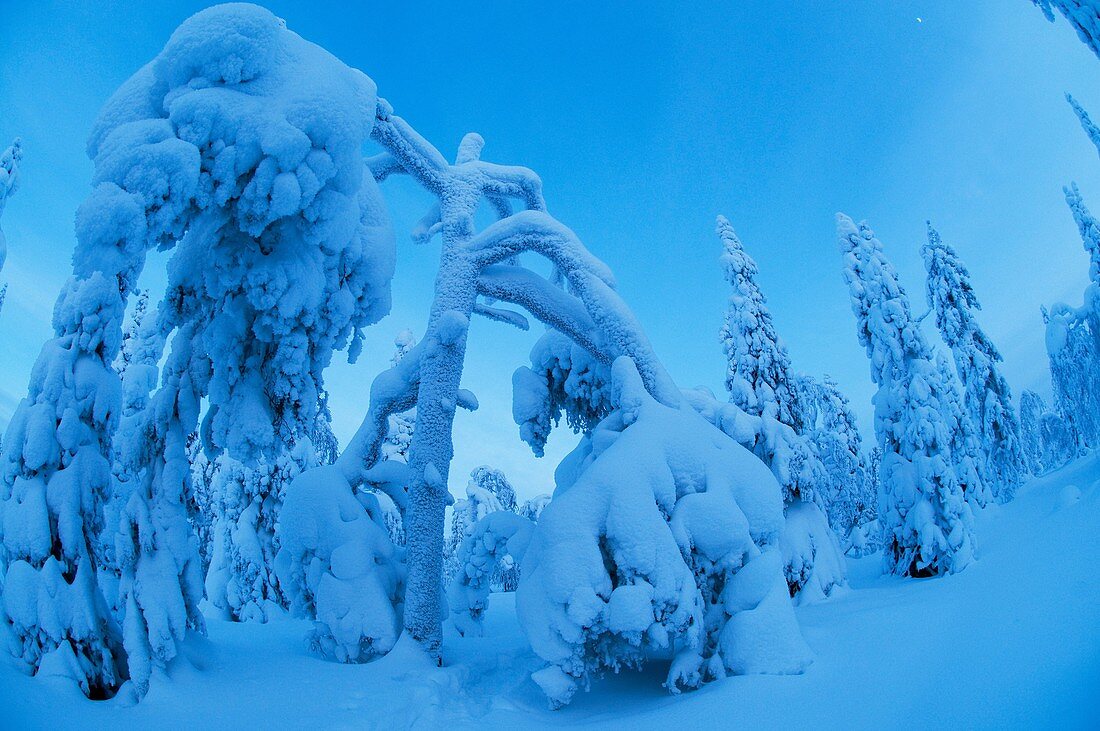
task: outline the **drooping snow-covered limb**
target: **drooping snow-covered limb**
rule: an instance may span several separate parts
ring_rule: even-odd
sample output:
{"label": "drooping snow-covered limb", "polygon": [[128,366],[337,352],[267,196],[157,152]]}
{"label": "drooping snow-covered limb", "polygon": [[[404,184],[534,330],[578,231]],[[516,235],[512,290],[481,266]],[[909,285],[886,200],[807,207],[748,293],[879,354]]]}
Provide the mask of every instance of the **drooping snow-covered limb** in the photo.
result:
{"label": "drooping snow-covered limb", "polygon": [[523,267],[498,264],[484,268],[478,282],[478,292],[482,295],[521,306],[543,323],[564,333],[600,361],[609,365],[613,358],[601,341],[597,327],[580,301],[535,272]]}
{"label": "drooping snow-covered limb", "polygon": [[1055,18],[1053,10],[1057,9],[1076,31],[1082,42],[1100,58],[1100,3],[1095,0],[1032,0],[1034,4],[1040,8],[1049,21],[1054,22]]}
{"label": "drooping snow-covered limb", "polygon": [[[117,442],[130,479],[120,487],[118,529],[114,538],[116,558],[120,574],[118,603],[131,681],[139,698],[147,692],[153,667],[165,667],[177,654],[188,630],[205,631],[199,604],[203,597],[202,567],[197,539],[188,522],[188,498],[191,482],[191,467],[187,450],[187,438],[197,427],[201,398],[189,374],[196,332],[193,324],[182,328],[173,340],[172,351],[165,366],[164,384],[154,395],[150,407],[139,411],[132,406],[120,429]],[[156,377],[156,361],[130,363],[126,383],[129,393],[137,395],[141,388],[139,368]],[[151,340],[162,336],[153,331]]]}
{"label": "drooping snow-covered limb", "polygon": [[531,538],[535,523],[507,509],[491,513],[478,521],[473,530],[463,541],[456,557],[458,570],[448,589],[448,605],[456,628],[462,636],[481,636],[484,613],[487,610],[492,578],[500,561],[507,555],[516,563],[521,561]]}
{"label": "drooping snow-covered limb", "polygon": [[487,319],[506,324],[511,325],[521,330],[526,331],[530,329],[530,324],[528,320],[525,316],[518,312],[504,308],[495,307],[482,302],[475,303],[474,313]]}
{"label": "drooping snow-covered limb", "polygon": [[1100,129],[1092,120],[1087,112],[1071,95],[1067,93],[1066,98],[1078,118],[1083,129],[1100,154]]}
{"label": "drooping snow-covered limb", "polygon": [[471,240],[467,247],[483,266],[489,266],[528,251],[540,254],[551,261],[570,284],[598,328],[618,351],[611,355],[625,354],[635,362],[648,391],[659,401],[667,405],[679,404],[680,392],[655,355],[647,337],[624,302],[614,289],[614,277],[604,263],[590,253],[579,240],[574,232],[545,212],[532,210],[518,213],[491,225]]}
{"label": "drooping snow-covered limb", "polygon": [[420,383],[420,366],[425,343],[421,341],[388,369],[377,375],[372,383],[369,409],[361,425],[335,463],[353,488],[362,483],[365,473],[378,462],[381,445],[386,436],[389,416],[406,411],[416,406],[416,398]]}

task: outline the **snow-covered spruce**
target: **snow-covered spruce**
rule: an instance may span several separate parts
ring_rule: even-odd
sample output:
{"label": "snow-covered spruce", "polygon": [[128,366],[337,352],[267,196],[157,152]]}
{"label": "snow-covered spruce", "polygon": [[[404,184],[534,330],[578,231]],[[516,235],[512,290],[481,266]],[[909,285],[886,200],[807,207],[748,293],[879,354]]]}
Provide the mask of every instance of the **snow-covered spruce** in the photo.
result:
{"label": "snow-covered spruce", "polygon": [[[486,516],[495,512],[517,513],[518,508],[514,489],[501,471],[487,466],[481,466],[472,470],[466,490],[466,498],[455,501],[452,510],[451,531],[445,546],[444,580],[449,584],[464,571],[464,562],[468,560],[469,552],[462,550],[466,539],[473,535],[476,525]],[[492,575],[487,578],[486,587],[494,591],[514,591],[519,580],[518,568],[511,559],[502,564],[492,566]]]}
{"label": "snow-covered spruce", "polygon": [[[20,181],[19,169],[22,156],[22,147],[21,142],[18,138],[0,154],[0,219],[2,217],[7,201],[18,189]],[[7,255],[7,244],[1,227],[0,229],[0,273],[3,270]]]}
{"label": "snow-covered spruce", "polygon": [[725,321],[720,336],[727,359],[726,386],[731,402],[749,414],[771,417],[801,433],[803,416],[798,401],[797,386],[786,349],[777,334],[764,296],[756,282],[758,267],[745,251],[730,222],[723,216],[717,217],[716,231],[723,244],[723,252],[720,259],[725,276],[732,289]]}
{"label": "snow-covered spruce", "polygon": [[[964,428],[975,428],[982,461],[979,479],[984,478],[992,495],[1001,503],[1012,498],[1025,472],[1024,458],[1019,436],[1019,427],[1010,389],[997,364],[1002,360],[1002,356],[976,321],[976,313],[981,307],[971,284],[969,272],[952,247],[943,242],[938,232],[928,223],[928,242],[921,249],[928,275],[927,295],[930,306],[935,310],[937,328],[953,355],[955,370],[962,385],[965,421]],[[968,497],[986,491],[970,482]]]}
{"label": "snow-covered spruce", "polygon": [[876,519],[876,495],[870,479],[862,449],[862,439],[847,397],[843,394],[835,380],[826,375],[821,382],[806,379],[803,399],[813,408],[806,408],[808,435],[824,467],[825,481],[821,488],[827,508],[829,522],[837,536],[846,538],[858,527]]}
{"label": "snow-covered spruce", "polygon": [[1090,313],[1084,308],[1073,308],[1058,302],[1043,316],[1046,320],[1046,341],[1054,398],[1054,411],[1064,421],[1075,442],[1083,449],[1100,445],[1100,377],[1096,338],[1090,322]]}
{"label": "snow-covered spruce", "polygon": [[512,511],[498,510],[484,516],[473,525],[455,550],[454,561],[457,569],[448,581],[448,604],[455,627],[461,635],[481,636],[483,615],[488,608],[488,596],[493,589],[511,591],[517,587],[500,578],[512,569],[517,584],[519,575],[515,569],[524,556],[534,528],[534,523]]}
{"label": "snow-covered spruce", "polygon": [[[727,219],[719,215],[716,231],[723,244],[721,261],[726,278],[733,291],[720,335],[727,358],[726,386],[730,394],[730,402],[751,416],[760,417],[758,435],[750,449],[771,468],[783,487],[785,511],[791,518],[782,535],[784,566],[791,595],[801,600],[830,595],[835,587],[845,583],[845,566],[838,542],[827,523],[825,495],[820,491],[827,479],[824,465],[806,437],[807,420],[798,377],[794,372],[785,347],[777,335],[765,298],[756,282],[757,266],[748,255]],[[788,427],[792,433],[780,441],[773,435],[779,425]],[[781,442],[793,443],[794,451],[790,453],[776,449]],[[809,583],[815,590],[806,596],[801,593]],[[819,563],[823,570],[815,576]]]}
{"label": "snow-covered spruce", "polygon": [[1100,130],[1093,121],[1087,112],[1071,95],[1067,93],[1065,98],[1078,118],[1083,130],[1100,154]]}
{"label": "snow-covered spruce", "polygon": [[551,500],[550,494],[540,494],[525,501],[519,507],[518,514],[534,523],[537,523],[543,511]]}
{"label": "snow-covered spruce", "polygon": [[864,222],[857,226],[848,216],[837,214],[838,240],[856,322],[859,342],[867,348],[872,378],[879,388],[874,398],[876,434],[883,451],[879,516],[884,538],[884,561],[887,571],[908,576],[929,576],[960,571],[972,560],[974,550],[973,515],[961,488],[951,447],[952,431],[943,416],[948,397],[928,345],[911,313],[908,299],[876,236]]}
{"label": "snow-covered spruce", "polygon": [[967,501],[976,509],[986,506],[993,499],[986,477],[985,462],[981,439],[969,414],[965,411],[959,383],[954,368],[944,354],[936,351],[935,358],[939,388],[943,395],[940,402],[943,409],[942,415],[950,434],[949,444],[959,487]]}
{"label": "snow-covered spruce", "polygon": [[[272,14],[251,5],[211,7],[183,23],[158,57],[131,78],[103,108],[87,146],[95,164],[94,190],[78,211],[74,275],[59,298],[54,320],[56,338],[44,347],[24,401],[10,428],[2,494],[5,516],[15,515],[26,530],[5,532],[5,609],[19,646],[16,651],[32,670],[54,649],[75,655],[78,679],[89,694],[110,694],[122,678],[121,647],[105,613],[91,556],[110,479],[111,437],[122,405],[118,378],[111,366],[119,350],[123,309],[149,249],[195,239],[186,257],[174,256],[172,267],[187,286],[169,291],[174,327],[204,326],[171,341],[199,339],[197,363],[179,364],[188,390],[211,399],[211,434],[216,445],[250,461],[313,417],[321,369],[354,328],[385,311],[393,255],[386,245],[374,245],[378,207],[363,174],[359,149],[370,131],[375,109],[374,84],[292,33]],[[185,451],[186,429],[173,428],[162,436],[174,456],[151,450],[151,458],[172,469],[147,468],[156,478],[144,494],[152,512],[173,511],[180,495],[175,455]],[[149,632],[162,627],[159,601],[143,619]],[[159,637],[149,643],[163,663],[173,644]],[[190,407],[169,394],[156,402],[189,415]],[[143,556],[157,562],[158,544],[143,543]]]}
{"label": "snow-covered spruce", "polygon": [[1042,446],[1040,424],[1042,416],[1048,409],[1046,403],[1038,393],[1030,390],[1023,390],[1020,396],[1019,409],[1021,442],[1028,471],[1031,475],[1038,476],[1044,473],[1042,461]]}
{"label": "snow-covered spruce", "polygon": [[728,674],[801,672],[810,658],[795,621],[783,575],[778,542],[783,523],[781,492],[772,474],[751,453],[720,434],[691,408],[663,405],[648,395],[631,360],[621,357],[614,364],[611,387],[614,409],[558,468],[556,494],[542,514],[522,563],[523,578],[517,592],[517,614],[534,651],[551,664],[533,676],[555,707],[568,703],[575,691],[606,670],[640,666],[646,658],[663,655],[672,659],[667,684],[673,693]]}
{"label": "snow-covered spruce", "polygon": [[1100,3],[1095,0],[1032,0],[1034,4],[1040,8],[1049,21],[1055,21],[1054,9],[1058,10],[1076,31],[1079,38],[1100,58]]}

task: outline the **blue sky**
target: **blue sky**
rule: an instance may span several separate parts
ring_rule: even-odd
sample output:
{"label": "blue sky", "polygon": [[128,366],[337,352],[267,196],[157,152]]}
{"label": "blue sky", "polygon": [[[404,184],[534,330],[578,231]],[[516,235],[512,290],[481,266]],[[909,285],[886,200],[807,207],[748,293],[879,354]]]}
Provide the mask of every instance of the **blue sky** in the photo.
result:
{"label": "blue sky", "polygon": [[[673,376],[682,386],[707,385],[720,393],[725,363],[717,338],[728,293],[717,263],[714,215],[727,214],[760,268],[760,283],[798,370],[837,377],[869,432],[872,386],[840,273],[832,214],[839,210],[870,221],[897,265],[918,312],[924,309],[920,247],[928,217],[968,263],[985,312],[980,320],[1006,357],[1005,371],[1017,395],[1023,387],[1049,394],[1039,306],[1056,300],[1079,301],[1087,277],[1087,260],[1061,195],[1061,185],[1078,180],[1087,199],[1100,209],[1100,164],[1062,96],[1066,90],[1100,114],[1100,64],[1062,21],[1052,25],[1026,0],[858,0],[787,3],[743,0],[707,3],[356,3],[267,3],[292,29],[370,75],[400,114],[449,155],[465,131],[479,131],[487,139],[486,160],[531,166],[542,176],[551,210],[609,264]],[[201,2],[0,2],[0,141],[21,134],[25,147],[22,190],[9,202],[3,223],[11,251],[2,278],[11,284],[0,330],[0,424],[24,392],[31,366],[49,331],[51,305],[69,271],[75,209],[88,190],[91,170],[83,145],[98,109],[114,89],[159,50],[175,26],[205,4]],[[471,467],[487,462],[505,469],[523,496],[552,489],[552,468],[575,440],[565,431],[552,440],[545,460],[532,458],[510,417],[510,374],[524,362],[536,335],[479,320],[473,330],[465,384],[481,398],[481,411],[458,416],[452,490],[459,491]],[[413,247],[405,235],[429,201],[406,180],[385,185],[400,239],[393,313],[368,333],[368,353],[357,366],[335,365],[328,374],[338,434],[345,442],[365,411],[370,380],[390,357],[392,336],[401,328],[423,329],[435,270],[436,247]],[[150,257],[146,286],[163,282],[164,257]]]}

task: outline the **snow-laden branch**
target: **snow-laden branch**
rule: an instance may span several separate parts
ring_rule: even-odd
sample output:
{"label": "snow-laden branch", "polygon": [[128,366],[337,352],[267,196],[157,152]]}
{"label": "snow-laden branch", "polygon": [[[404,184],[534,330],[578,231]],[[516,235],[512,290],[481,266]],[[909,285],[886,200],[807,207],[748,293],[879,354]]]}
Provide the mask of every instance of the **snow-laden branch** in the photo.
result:
{"label": "snow-laden branch", "polygon": [[402,174],[407,172],[399,160],[391,152],[383,152],[364,159],[364,163],[371,173],[377,182],[382,182],[391,175]]}
{"label": "snow-laden branch", "polygon": [[601,342],[598,329],[581,301],[536,273],[523,267],[497,264],[487,267],[479,278],[478,287],[479,294],[523,307],[541,322],[562,332],[601,362],[610,364],[614,357]]}
{"label": "snow-laden branch", "polygon": [[474,305],[474,313],[494,321],[511,325],[521,330],[525,331],[529,330],[530,325],[527,319],[520,313],[504,308],[497,308],[480,302]]}
{"label": "snow-laden branch", "polygon": [[378,462],[382,442],[386,436],[389,416],[415,407],[420,381],[420,365],[424,351],[423,341],[415,346],[390,368],[378,375],[372,383],[370,407],[361,425],[335,464],[353,487],[367,480],[369,470]]}

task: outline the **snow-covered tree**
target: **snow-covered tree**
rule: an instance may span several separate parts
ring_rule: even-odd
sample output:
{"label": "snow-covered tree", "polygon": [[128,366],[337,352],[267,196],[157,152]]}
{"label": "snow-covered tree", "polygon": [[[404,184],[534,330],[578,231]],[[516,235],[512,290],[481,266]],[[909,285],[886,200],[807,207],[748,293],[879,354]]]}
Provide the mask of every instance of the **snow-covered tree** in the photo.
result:
{"label": "snow-covered tree", "polygon": [[1079,38],[1100,58],[1100,4],[1095,0],[1031,0],[1034,4],[1040,8],[1049,21],[1054,22],[1055,18],[1054,9],[1058,10],[1076,31]]}
{"label": "snow-covered tree", "polygon": [[[653,653],[674,654],[666,685],[673,693],[728,674],[801,672],[810,659],[794,620],[777,544],[784,522],[780,489],[765,465],[732,440],[723,438],[692,408],[665,405],[648,394],[631,360],[622,356],[614,362],[610,387],[613,409],[557,468],[555,497],[545,508],[524,556],[516,603],[519,620],[535,652],[550,664],[532,675],[555,707],[568,703],[578,687],[606,670],[640,666]],[[767,636],[766,652],[756,642]],[[747,419],[754,418],[726,404]]]}
{"label": "snow-covered tree", "polygon": [[[829,480],[819,456],[806,438],[808,416],[801,398],[799,380],[793,370],[786,350],[777,334],[764,296],[756,282],[758,270],[754,261],[747,254],[728,220],[719,215],[716,231],[723,244],[721,261],[725,275],[733,290],[725,322],[720,335],[727,357],[726,383],[731,403],[750,415],[760,417],[765,425],[772,420],[793,430],[795,451],[775,450],[776,441],[763,434],[753,447],[754,451],[773,471],[784,487],[785,511],[790,520],[782,535],[786,575],[792,597],[800,594],[808,583],[815,586],[814,596],[826,596],[845,581],[844,565],[838,541],[832,537],[826,519],[826,496],[821,492]],[[779,461],[789,462],[789,466],[780,466]]]}
{"label": "snow-covered tree", "polygon": [[[997,364],[1002,360],[1002,356],[976,321],[976,313],[981,307],[971,284],[968,270],[953,248],[943,242],[939,233],[928,223],[928,242],[921,249],[928,275],[927,298],[936,315],[937,328],[953,355],[955,370],[962,385],[966,420],[976,430],[982,468],[977,479],[985,479],[994,497],[1001,503],[1011,499],[1021,480],[1025,469],[1018,422],[1013,405],[1011,391]],[[977,494],[972,484],[968,493]]]}
{"label": "snow-covered tree", "polygon": [[942,416],[950,431],[950,450],[959,486],[966,500],[975,508],[985,507],[993,498],[986,476],[985,456],[980,435],[965,408],[955,370],[947,358],[937,351],[935,359],[942,395]]}
{"label": "snow-covered tree", "polygon": [[[19,168],[22,157],[22,149],[21,142],[18,137],[13,143],[0,154],[0,218],[1,220],[8,199],[15,193],[19,185]],[[3,270],[7,255],[7,243],[2,228],[0,228],[0,273]],[[7,284],[3,282],[0,286],[0,311],[2,311],[7,289]]]}
{"label": "snow-covered tree", "polygon": [[1078,455],[1078,445],[1072,425],[1062,415],[1049,411],[1041,415],[1040,428],[1043,450],[1042,459],[1044,470],[1048,472],[1058,469],[1066,464]]}
{"label": "snow-covered tree", "polygon": [[867,349],[873,380],[879,388],[874,398],[876,435],[883,450],[879,515],[885,542],[884,558],[887,571],[903,575],[930,576],[958,571],[969,563],[974,551],[973,517],[963,494],[951,449],[952,429],[943,416],[949,400],[931,351],[911,313],[909,301],[894,269],[885,256],[881,244],[864,222],[857,226],[848,216],[837,214],[838,238],[860,343]]}
{"label": "snow-covered tree", "polygon": [[1042,452],[1041,423],[1042,415],[1048,411],[1048,406],[1038,393],[1030,390],[1025,390],[1021,393],[1019,406],[1020,420],[1020,436],[1028,472],[1032,475],[1043,475]]}
{"label": "snow-covered tree", "polygon": [[527,519],[533,523],[537,523],[542,512],[551,500],[551,496],[547,494],[540,494],[523,502],[518,511],[519,515]]}
{"label": "snow-covered tree", "polygon": [[[206,9],[182,24],[159,55],[132,77],[104,106],[88,143],[97,185],[78,211],[73,275],[54,309],[55,338],[44,347],[25,398],[9,428],[0,500],[27,530],[5,533],[5,617],[14,630],[17,653],[32,671],[53,651],[70,655],[74,675],[89,694],[110,694],[124,677],[123,646],[104,609],[91,547],[102,522],[102,504],[111,482],[112,437],[121,411],[121,391],[112,365],[119,350],[124,306],[151,248],[177,246],[170,266],[170,288],[161,313],[172,344],[147,423],[157,436],[137,456],[146,457],[130,520],[134,579],[131,595],[142,612],[126,611],[123,633],[140,681],[148,648],[154,663],[166,662],[190,614],[171,595],[188,595],[187,582],[166,580],[167,571],[189,576],[189,565],[167,559],[194,541],[186,524],[187,436],[198,428],[198,405],[204,396],[211,406],[203,431],[212,447],[250,465],[277,455],[314,424],[323,369],[356,328],[382,315],[387,308],[393,255],[376,185],[363,170],[360,151],[373,126],[377,101],[371,80],[291,32],[272,14],[256,6],[230,5]],[[141,581],[146,565],[162,577],[154,586]],[[174,607],[170,623],[163,616],[163,606]]]}
{"label": "snow-covered tree", "polygon": [[[466,491],[467,498],[455,501],[452,512],[451,532],[445,546],[446,556],[445,560],[444,579],[449,584],[457,574],[461,572],[466,558],[461,550],[463,542],[472,535],[478,522],[488,514],[501,511],[516,514],[518,510],[515,492],[502,471],[486,466],[479,466],[472,471]],[[488,586],[494,591],[514,591],[519,581],[519,569],[513,562],[494,567]]]}
{"label": "snow-covered tree", "polygon": [[[407,463],[416,419],[416,410],[414,408],[403,412],[390,415],[388,421],[388,431],[382,449],[383,457],[388,460],[396,459]],[[395,352],[391,359],[391,366],[395,366],[416,344],[415,336],[410,330],[406,329],[398,333],[394,340]]]}
{"label": "snow-covered tree", "polygon": [[830,525],[838,536],[847,538],[852,530],[875,519],[876,515],[876,496],[867,474],[867,467],[862,450],[862,437],[856,424],[855,415],[836,381],[826,375],[821,382],[806,379],[803,399],[807,405],[806,414],[813,417],[807,424],[809,437],[825,468],[825,483],[822,488]]}
{"label": "snow-covered tree", "polygon": [[1097,375],[1100,368],[1095,347],[1095,337],[1089,323],[1089,313],[1083,308],[1072,308],[1060,303],[1043,313],[1046,320],[1046,341],[1054,398],[1054,410],[1066,423],[1075,440],[1083,449],[1100,445],[1100,387]]}
{"label": "snow-covered tree", "polygon": [[765,299],[756,282],[758,267],[745,251],[730,222],[723,216],[718,216],[716,230],[723,244],[721,262],[725,276],[732,289],[725,322],[720,335],[727,358],[726,387],[730,394],[730,401],[749,414],[771,417],[791,427],[797,432],[802,432],[802,416],[798,403],[797,392],[789,357],[775,330]]}
{"label": "snow-covered tree", "polygon": [[[0,217],[1,219],[8,199],[17,192],[20,181],[20,164],[22,157],[22,149],[21,140],[18,138],[0,154]],[[7,244],[2,229],[0,229],[0,272],[2,272],[7,256]]]}

